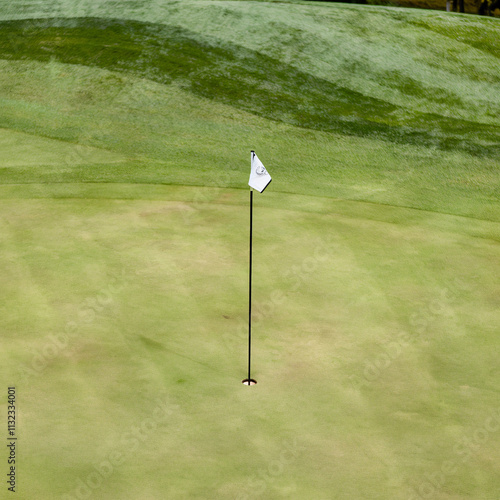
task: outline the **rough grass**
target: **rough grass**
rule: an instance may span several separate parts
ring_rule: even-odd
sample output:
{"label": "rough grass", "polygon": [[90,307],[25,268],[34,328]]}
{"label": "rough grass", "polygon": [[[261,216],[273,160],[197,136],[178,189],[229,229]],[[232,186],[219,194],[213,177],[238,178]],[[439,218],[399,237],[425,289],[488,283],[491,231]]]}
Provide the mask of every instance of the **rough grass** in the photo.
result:
{"label": "rough grass", "polygon": [[[492,423],[499,417],[497,367],[499,227],[497,21],[392,9],[299,2],[20,2],[0,2],[0,33],[0,282],[5,293],[0,306],[3,346],[0,380],[19,389],[19,498],[180,499],[184,498],[455,499],[497,498],[500,433]],[[243,387],[239,381],[246,375],[248,150],[255,149],[275,179],[264,195],[255,197],[254,256],[254,371],[257,387]]]}
{"label": "rough grass", "polygon": [[[4,100],[2,124],[32,135],[15,135],[19,142],[7,141],[0,176],[4,185],[43,183],[49,190],[52,183],[88,182],[197,185],[240,187],[242,174],[249,166],[241,152],[256,148],[265,149],[269,160],[280,177],[279,191],[294,193],[299,185],[301,193],[414,207],[494,220],[498,220],[498,186],[495,160],[463,153],[350,136],[333,135],[269,121],[206,98],[200,98],[174,85],[167,86],[119,73],[52,62],[48,64],[15,61],[3,63],[0,86],[10,98]],[[29,166],[40,154],[28,139],[41,131],[46,135],[60,141],[48,140],[45,149],[51,149],[59,159],[59,166],[50,165],[42,156],[35,171]],[[95,147],[118,154],[114,161],[96,163]]]}
{"label": "rough grass", "polygon": [[[92,19],[46,19],[38,21],[9,21],[0,26],[6,41],[0,58],[51,61],[93,66],[132,73],[165,84],[176,82],[187,91],[271,119],[319,130],[380,138],[397,142],[417,144],[449,150],[462,148],[477,155],[498,155],[499,129],[491,118],[497,115],[498,99],[473,71],[474,67],[469,68],[469,91],[476,89],[475,103],[463,88],[463,73],[441,70],[441,60],[446,52],[441,46],[438,54],[426,55],[425,62],[416,60],[411,68],[409,58],[393,50],[394,39],[381,43],[386,37],[386,29],[370,16],[359,10],[356,27],[363,27],[329,41],[340,53],[340,61],[322,57],[333,68],[340,63],[341,73],[363,76],[364,80],[381,82],[382,87],[400,96],[395,99],[383,93],[383,98],[368,95],[356,88],[360,83],[342,84],[341,74],[333,76],[308,64],[303,72],[293,64],[285,64],[286,54],[270,51],[273,57],[228,41],[173,26],[128,21]],[[326,31],[318,33],[317,25],[304,33],[296,27],[293,16],[289,24],[278,25],[273,31],[285,39],[297,36],[297,43],[290,45],[304,47],[304,60],[308,59],[306,47],[310,37],[311,47]],[[403,23],[397,18],[391,22],[398,34],[409,28],[410,34],[397,46],[408,50],[405,45],[417,37],[421,46],[428,46],[428,29],[425,23]],[[431,25],[434,37],[439,33],[445,45],[451,45],[461,33],[468,39],[470,28],[453,28],[441,22],[438,29]],[[499,47],[484,38],[470,41],[462,51],[473,52],[473,47],[492,55]],[[342,55],[347,39],[352,47],[353,39],[358,41],[358,56],[352,57],[352,49]],[[479,102],[489,98],[488,119],[478,107]],[[498,82],[498,75],[487,72],[488,84]],[[266,48],[268,41],[259,36],[254,42]],[[237,11],[227,10],[224,14],[241,19]],[[433,67],[432,78],[420,74]],[[452,88],[442,88],[446,77]],[[384,61],[376,65],[367,61]]]}

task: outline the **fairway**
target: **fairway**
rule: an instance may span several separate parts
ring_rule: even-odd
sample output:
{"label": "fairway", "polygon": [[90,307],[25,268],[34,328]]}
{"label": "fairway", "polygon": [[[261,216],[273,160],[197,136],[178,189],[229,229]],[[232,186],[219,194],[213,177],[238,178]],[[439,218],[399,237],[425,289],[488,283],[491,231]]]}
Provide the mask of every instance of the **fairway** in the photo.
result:
{"label": "fairway", "polygon": [[[308,1],[188,0],[101,2],[94,0],[0,1],[0,237],[2,425],[7,437],[8,387],[16,387],[15,495],[3,480],[0,498],[51,500],[275,499],[318,500],[498,500],[500,490],[500,370],[498,366],[500,319],[500,72],[500,24],[499,20],[432,11]],[[263,194],[254,193],[252,375],[259,383],[251,387],[240,384],[247,374],[249,193],[250,153],[254,149],[274,180]],[[1,474],[9,474],[9,448],[3,447]]]}

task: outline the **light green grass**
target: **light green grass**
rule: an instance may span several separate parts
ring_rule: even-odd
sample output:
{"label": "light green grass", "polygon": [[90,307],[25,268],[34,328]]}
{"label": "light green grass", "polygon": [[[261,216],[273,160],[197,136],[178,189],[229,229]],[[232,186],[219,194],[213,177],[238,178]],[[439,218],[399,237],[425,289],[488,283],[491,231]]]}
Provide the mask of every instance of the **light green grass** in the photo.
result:
{"label": "light green grass", "polygon": [[[490,418],[499,418],[498,389],[499,272],[498,77],[498,21],[428,12],[307,2],[189,1],[181,2],[0,2],[4,35],[0,44],[0,271],[3,350],[0,377],[5,387],[16,384],[19,398],[18,499],[76,499],[80,481],[98,484],[80,497],[111,499],[410,499],[494,499],[498,496],[499,435]],[[242,387],[246,366],[249,149],[255,149],[275,180],[263,195],[255,194],[253,373],[257,387]],[[94,468],[121,455],[121,462],[99,479]],[[133,429],[145,425],[146,431],[138,441]],[[155,418],[159,401],[168,411]],[[451,462],[453,472],[441,473]]]}
{"label": "light green grass", "polygon": [[[10,347],[8,366],[15,374],[20,366],[31,367],[35,356],[53,343],[50,334],[62,335],[69,320],[78,322],[78,334],[55,356],[44,357],[49,365],[18,386],[28,415],[20,422],[27,453],[20,464],[30,479],[23,491],[47,491],[46,498],[73,488],[78,477],[85,477],[114,449],[122,451],[121,436],[150,413],[157,394],[167,393],[170,401],[180,406],[141,448],[94,493],[105,498],[159,498],[176,485],[184,492],[178,496],[234,498],[236,491],[248,491],[247,476],[266,469],[279,457],[284,439],[297,438],[301,454],[267,485],[267,496],[278,497],[294,484],[293,498],[305,498],[312,492],[336,491],[341,498],[349,495],[403,498],[408,487],[447,458],[453,458],[456,440],[474,431],[496,406],[495,338],[495,282],[490,272],[497,250],[492,241],[464,236],[458,221],[442,215],[425,224],[427,217],[398,209],[383,223],[339,215],[261,207],[256,212],[255,310],[258,319],[274,290],[283,293],[282,301],[254,325],[254,375],[260,382],[253,393],[243,393],[239,380],[245,373],[244,327],[246,235],[246,195],[231,190],[217,193],[222,202],[199,206],[190,202],[77,200],[4,201],[1,208],[10,228],[2,231],[7,241],[9,267],[2,272],[10,293],[4,302],[4,335]],[[399,356],[372,381],[368,366],[377,363],[403,331],[410,335]],[[490,470],[481,462],[495,460],[494,435],[472,460],[460,467],[458,476],[471,469]],[[54,485],[52,477],[60,471],[59,459],[72,466]],[[394,216],[414,218],[410,224],[389,222]],[[97,300],[95,320],[86,299]],[[409,324],[414,313],[426,323]],[[319,247],[318,260],[307,261]],[[176,195],[190,197],[188,188]],[[462,492],[468,481],[454,487]],[[34,412],[44,415],[35,424]],[[124,479],[131,474],[133,486]],[[300,272],[289,276],[296,265]],[[269,192],[270,204],[277,196]]]}

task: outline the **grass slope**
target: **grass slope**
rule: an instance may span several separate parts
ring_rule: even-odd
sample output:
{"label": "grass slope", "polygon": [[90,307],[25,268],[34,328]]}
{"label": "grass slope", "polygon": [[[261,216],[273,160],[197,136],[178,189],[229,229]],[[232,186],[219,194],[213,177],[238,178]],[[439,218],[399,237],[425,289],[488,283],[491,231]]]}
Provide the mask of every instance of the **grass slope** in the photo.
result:
{"label": "grass slope", "polygon": [[[499,131],[496,123],[489,124],[431,113],[418,113],[378,98],[366,96],[362,93],[296,69],[294,66],[228,42],[222,45],[218,40],[209,40],[177,27],[111,20],[85,19],[48,19],[41,21],[11,21],[0,26],[10,44],[0,56],[4,59],[33,59],[41,61],[57,61],[71,64],[90,65],[117,71],[129,72],[165,84],[180,82],[181,86],[195,95],[212,99],[272,119],[314,129],[380,138],[399,142],[421,144],[448,149],[464,148],[482,155],[498,155]],[[417,80],[396,74],[387,74],[385,80],[395,80],[397,90],[410,98],[421,96],[426,92]],[[437,88],[428,101],[439,106],[462,103],[446,91]]]}
{"label": "grass slope", "polygon": [[[320,499],[496,498],[499,487],[498,372],[497,367],[499,232],[498,21],[435,13],[308,2],[191,1],[175,2],[1,2],[0,17],[0,213],[3,339],[1,381],[19,388],[19,497],[47,499],[273,498]],[[248,193],[248,151],[255,148],[275,179],[268,192],[256,198],[254,237],[254,373],[260,384],[250,390],[238,383],[245,375]]]}

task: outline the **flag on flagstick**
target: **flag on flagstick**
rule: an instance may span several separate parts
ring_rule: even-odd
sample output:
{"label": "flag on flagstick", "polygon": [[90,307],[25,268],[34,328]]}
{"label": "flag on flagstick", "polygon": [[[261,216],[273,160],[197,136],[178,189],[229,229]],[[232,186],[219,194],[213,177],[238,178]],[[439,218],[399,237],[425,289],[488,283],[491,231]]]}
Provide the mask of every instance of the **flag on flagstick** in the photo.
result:
{"label": "flag on flagstick", "polygon": [[[253,217],[253,190],[250,188],[250,241],[249,264],[249,318],[248,341],[248,377],[242,381],[243,384],[248,385],[255,385],[257,381],[251,378],[251,332],[252,314],[251,310],[252,302],[252,239]],[[249,181],[248,183],[250,187],[262,193],[272,180],[271,177],[253,150],[251,152],[251,171]]]}
{"label": "flag on flagstick", "polygon": [[264,166],[257,156],[254,151],[251,151],[251,171],[249,181],[249,186],[254,189],[262,193],[271,181],[272,179]]}

